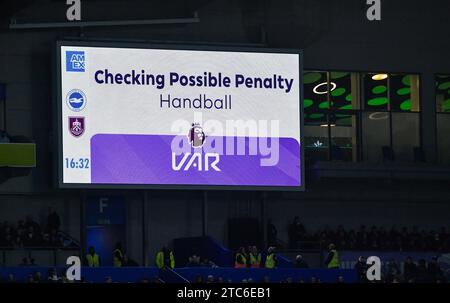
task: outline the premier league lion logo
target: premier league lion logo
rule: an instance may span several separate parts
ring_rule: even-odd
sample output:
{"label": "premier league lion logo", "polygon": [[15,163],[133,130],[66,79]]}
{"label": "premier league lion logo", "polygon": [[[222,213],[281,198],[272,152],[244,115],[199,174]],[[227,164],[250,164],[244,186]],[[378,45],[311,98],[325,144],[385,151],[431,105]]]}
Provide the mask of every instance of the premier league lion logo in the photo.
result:
{"label": "premier league lion logo", "polygon": [[188,136],[189,141],[192,147],[197,148],[199,148],[203,146],[206,137],[202,127],[197,123],[193,123],[191,128],[190,129]]}

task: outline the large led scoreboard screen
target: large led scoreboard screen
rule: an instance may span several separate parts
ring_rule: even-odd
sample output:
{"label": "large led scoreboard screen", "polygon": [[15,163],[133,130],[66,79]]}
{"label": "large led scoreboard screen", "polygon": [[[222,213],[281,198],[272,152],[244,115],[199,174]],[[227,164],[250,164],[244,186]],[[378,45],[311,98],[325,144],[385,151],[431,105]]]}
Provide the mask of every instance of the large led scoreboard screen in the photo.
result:
{"label": "large led scoreboard screen", "polygon": [[266,49],[219,49],[152,45],[110,44],[86,42],[61,42],[57,42],[57,109],[59,186],[75,188],[95,187],[104,188],[124,187],[199,188],[302,189],[304,185],[301,139],[302,110],[301,105],[301,53]]}

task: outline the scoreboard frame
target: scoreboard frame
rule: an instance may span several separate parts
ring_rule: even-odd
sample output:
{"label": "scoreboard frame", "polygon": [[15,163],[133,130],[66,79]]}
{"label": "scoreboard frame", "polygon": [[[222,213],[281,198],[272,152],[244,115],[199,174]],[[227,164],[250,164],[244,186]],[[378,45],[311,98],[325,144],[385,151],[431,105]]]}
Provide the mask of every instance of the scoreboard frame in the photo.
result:
{"label": "scoreboard frame", "polygon": [[[264,47],[230,46],[203,44],[192,44],[186,43],[182,44],[162,43],[140,42],[115,41],[73,40],[67,39],[56,41],[56,49],[53,59],[56,60],[54,78],[53,84],[57,87],[54,88],[54,129],[56,128],[56,138],[54,146],[55,155],[54,160],[54,173],[56,177],[55,186],[61,189],[162,189],[191,190],[234,190],[238,191],[242,190],[265,191],[305,191],[305,174],[304,135],[303,78],[303,50],[299,49],[268,48]],[[63,183],[63,155],[62,138],[63,134],[62,109],[62,101],[61,46],[89,47],[122,48],[145,49],[176,50],[201,51],[236,52],[264,53],[271,54],[275,53],[299,55],[299,100],[300,104],[299,108],[300,146],[300,166],[301,186],[265,186],[243,185],[203,185],[181,184],[109,184],[75,183]]]}

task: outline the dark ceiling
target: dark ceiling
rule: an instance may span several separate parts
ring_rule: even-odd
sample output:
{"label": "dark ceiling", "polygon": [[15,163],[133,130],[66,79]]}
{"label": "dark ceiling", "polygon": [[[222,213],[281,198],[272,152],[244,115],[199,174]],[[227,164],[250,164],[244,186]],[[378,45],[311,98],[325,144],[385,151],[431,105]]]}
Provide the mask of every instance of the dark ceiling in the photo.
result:
{"label": "dark ceiling", "polygon": [[[159,18],[183,18],[192,17],[195,11],[211,0],[170,0],[172,1],[158,0],[145,1],[143,0],[82,0],[82,12],[84,21],[115,20],[128,20]],[[19,22],[56,22],[65,20],[65,13],[68,7],[65,0],[0,0],[0,24],[8,24],[12,18]]]}

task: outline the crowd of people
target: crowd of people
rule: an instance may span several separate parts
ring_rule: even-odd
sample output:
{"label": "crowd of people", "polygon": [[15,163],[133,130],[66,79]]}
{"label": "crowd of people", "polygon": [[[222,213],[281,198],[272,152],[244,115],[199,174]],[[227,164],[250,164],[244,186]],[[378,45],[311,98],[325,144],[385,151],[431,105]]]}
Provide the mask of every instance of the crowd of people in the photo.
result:
{"label": "crowd of people", "polygon": [[[193,283],[220,283],[218,284],[225,283],[237,283],[235,282],[244,283],[261,283],[265,284],[270,283],[274,283],[269,276],[264,276],[260,281],[252,279],[251,277],[242,279],[241,281],[233,281],[230,279],[225,279],[222,277],[215,277],[212,275],[208,275],[205,280],[204,276],[198,275]],[[323,283],[321,279],[317,277],[313,276],[310,279],[302,278],[295,280],[291,277],[286,277],[277,283],[286,283],[290,284],[295,283],[307,283],[316,284]],[[345,280],[343,276],[338,276],[335,282],[338,283],[345,283]]]}
{"label": "crowd of people", "polygon": [[[68,280],[66,276],[64,271],[59,273],[54,269],[50,269],[47,274],[43,274],[39,271],[34,272],[33,274],[28,274],[24,280],[16,278],[14,274],[10,274],[6,277],[4,279],[0,279],[0,283],[62,283],[90,283],[90,281],[86,281],[82,276],[80,281]],[[145,277],[133,282],[140,283],[163,283],[163,281],[157,276],[150,277],[152,278]],[[115,283],[111,276],[106,276],[103,282],[106,283]]]}
{"label": "crowd of people", "polygon": [[50,209],[45,224],[39,224],[30,216],[26,216],[26,218],[14,223],[8,222],[6,221],[2,223],[0,221],[0,247],[7,248],[36,247],[59,247],[63,246],[63,239],[59,234],[61,222],[59,216],[54,209]]}
{"label": "crowd of people", "polygon": [[195,254],[194,254],[188,258],[188,262],[186,265],[186,267],[197,267],[212,268],[216,268],[219,266],[212,261],[207,258],[203,258]]}
{"label": "crowd of people", "polygon": [[278,261],[275,249],[276,248],[272,246],[267,249],[267,253],[263,261],[262,255],[256,246],[252,245],[247,247],[248,248],[242,247],[239,248],[235,255],[234,266],[236,268],[263,268],[261,267],[268,268],[273,268],[277,267],[277,263]]}
{"label": "crowd of people", "polygon": [[[422,258],[416,262],[409,256],[402,264],[393,258],[382,266],[381,281],[368,281],[367,273],[369,266],[363,257],[359,257],[354,267],[360,283],[448,283],[448,274],[442,270],[436,256],[428,262]],[[266,268],[271,269],[277,267],[277,255],[274,247],[270,247],[264,257],[255,246],[240,247],[235,254],[235,268]],[[50,269],[45,278],[40,271],[27,276],[26,281],[16,281],[13,275],[9,275],[3,282],[51,283],[71,283],[65,277],[64,271],[58,275],[55,269]],[[160,269],[175,268],[175,258],[172,250],[166,246],[156,253],[155,264]],[[121,246],[118,242],[113,253],[115,267],[139,266],[135,262],[129,259],[123,251]],[[195,254],[189,257],[188,267],[200,267],[215,268],[219,267],[213,262]],[[325,265],[331,270],[340,268],[337,249],[333,243],[328,246],[329,252]],[[206,277],[198,275],[193,283],[227,283],[238,282],[220,277],[215,277],[211,274]],[[322,283],[320,277],[313,276],[309,278],[297,278],[287,277],[276,283]],[[95,251],[95,248],[91,246],[86,256],[86,266],[96,267],[101,265],[99,257]],[[308,264],[301,255],[297,255],[293,263],[294,268],[309,268]],[[272,283],[269,276],[265,276],[261,281],[256,281],[251,277],[242,279],[241,283]],[[162,283],[159,278],[155,277],[150,279],[144,278],[135,282],[148,283]],[[32,266],[34,261],[24,258],[23,266]],[[335,283],[345,283],[344,276],[338,276]],[[111,277],[106,277],[104,283],[114,283]]]}
{"label": "crowd of people", "polygon": [[[398,261],[392,258],[388,261],[382,274],[382,281],[389,283],[447,283],[447,278],[445,272],[440,268],[437,257],[433,257],[428,263],[425,259],[419,259],[416,263],[411,257],[407,257],[402,266],[398,263]],[[355,265],[358,276],[360,282],[368,282],[366,273],[368,268],[366,261],[363,257],[359,257],[359,258]]]}
{"label": "crowd of people", "polygon": [[324,248],[332,242],[342,250],[363,250],[386,251],[431,251],[442,252],[450,250],[450,234],[446,228],[442,227],[438,230],[428,230],[420,229],[415,226],[413,228],[392,226],[389,230],[382,226],[373,226],[369,227],[362,225],[357,229],[346,229],[341,225],[334,229],[329,227],[325,227],[314,232],[309,232],[301,222],[299,217],[295,217],[288,229],[289,243],[289,247],[293,249],[300,249],[308,242],[320,242]]}

